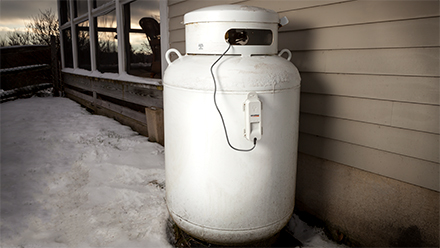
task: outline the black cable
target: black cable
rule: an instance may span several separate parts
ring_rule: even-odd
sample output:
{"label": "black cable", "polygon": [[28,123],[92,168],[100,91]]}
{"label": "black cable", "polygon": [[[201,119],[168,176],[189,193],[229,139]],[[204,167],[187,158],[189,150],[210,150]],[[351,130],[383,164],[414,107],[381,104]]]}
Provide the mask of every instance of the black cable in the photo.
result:
{"label": "black cable", "polygon": [[213,93],[214,103],[216,108],[220,116],[224,129],[227,142],[230,147],[234,150],[242,152],[249,152],[253,150],[256,146],[257,138],[254,138],[253,147],[248,149],[240,149],[235,147],[231,144],[229,139],[227,130],[223,115],[222,114],[218,106],[216,98],[217,89],[217,85],[213,71],[213,67],[218,63],[229,50],[231,48],[231,44],[230,43],[228,47],[226,50],[212,65],[210,69],[211,74],[213,79],[214,85],[214,95]]}

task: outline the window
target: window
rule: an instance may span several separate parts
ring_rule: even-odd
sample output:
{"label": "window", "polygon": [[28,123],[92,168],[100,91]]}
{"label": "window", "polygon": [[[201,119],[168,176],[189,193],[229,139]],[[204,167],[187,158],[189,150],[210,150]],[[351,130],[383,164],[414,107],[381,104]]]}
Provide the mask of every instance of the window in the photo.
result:
{"label": "window", "polygon": [[112,2],[112,0],[94,0],[93,3],[93,7],[96,8],[100,7],[101,6],[110,2]]}
{"label": "window", "polygon": [[75,0],[75,17],[78,17],[84,15],[88,13],[88,1],[86,0]]}
{"label": "window", "polygon": [[70,28],[69,28],[62,30],[63,42],[64,60],[64,66],[67,67],[73,68],[73,62],[72,39],[71,32]]}
{"label": "window", "polygon": [[85,21],[77,25],[77,36],[78,58],[78,67],[83,69],[90,70],[91,70],[91,66],[90,47],[89,24],[89,21]]}
{"label": "window", "polygon": [[160,21],[159,0],[155,1],[136,1],[125,5],[124,8],[124,39],[126,50],[126,63],[127,73],[132,75],[144,77],[161,78],[161,61],[160,38]]}
{"label": "window", "polygon": [[[161,61],[160,4],[166,5],[165,1],[157,0],[57,0],[60,14],[60,30],[62,38],[63,62],[64,68],[82,69],[95,72],[129,74],[136,77],[149,78],[161,78]],[[132,78],[137,82],[141,79]],[[118,59],[123,58],[123,64]],[[122,15],[118,17],[116,13]],[[119,19],[123,23],[118,23]]]}
{"label": "window", "polygon": [[118,73],[118,52],[117,37],[117,33],[116,26],[117,28],[116,15],[116,11],[114,10],[109,13],[105,15],[97,17],[97,47],[96,51],[97,57],[97,67],[98,71],[103,72],[109,72]]}
{"label": "window", "polygon": [[68,1],[66,0],[61,0],[60,3],[60,19],[61,25],[65,24],[66,22],[70,22],[70,5]]}

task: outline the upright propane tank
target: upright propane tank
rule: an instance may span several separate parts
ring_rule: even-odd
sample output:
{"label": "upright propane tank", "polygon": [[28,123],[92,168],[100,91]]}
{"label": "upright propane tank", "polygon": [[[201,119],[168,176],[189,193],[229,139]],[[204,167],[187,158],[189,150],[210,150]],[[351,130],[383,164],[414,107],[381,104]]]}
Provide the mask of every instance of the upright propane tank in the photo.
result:
{"label": "upright propane tank", "polygon": [[[186,37],[186,55],[182,56],[175,48],[166,51],[166,59],[169,65],[164,76],[165,161],[166,167],[166,197],[169,213],[177,225],[186,232],[199,239],[218,244],[244,244],[268,238],[280,231],[290,219],[294,206],[298,131],[300,76],[295,66],[290,62],[291,54],[287,49],[278,52],[278,30],[280,22],[277,12],[256,7],[233,5],[224,5],[204,8],[184,14]],[[173,54],[178,56],[173,62],[170,58]]]}

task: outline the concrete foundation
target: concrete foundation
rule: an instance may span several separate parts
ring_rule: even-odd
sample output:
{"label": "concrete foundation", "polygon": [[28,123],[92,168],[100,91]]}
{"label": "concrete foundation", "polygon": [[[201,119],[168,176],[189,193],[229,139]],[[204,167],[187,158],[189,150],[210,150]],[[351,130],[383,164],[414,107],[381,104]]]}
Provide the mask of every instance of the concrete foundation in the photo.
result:
{"label": "concrete foundation", "polygon": [[310,213],[325,222],[336,239],[351,240],[353,245],[375,247],[381,246],[414,247],[439,247],[439,192],[434,191],[364,171],[348,166],[300,153],[298,159],[297,187],[296,194],[297,207]]}

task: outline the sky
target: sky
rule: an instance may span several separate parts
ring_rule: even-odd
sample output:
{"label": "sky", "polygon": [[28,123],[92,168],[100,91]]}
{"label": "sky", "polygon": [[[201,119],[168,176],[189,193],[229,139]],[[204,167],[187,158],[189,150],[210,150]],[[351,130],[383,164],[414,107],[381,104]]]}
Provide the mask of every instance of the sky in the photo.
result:
{"label": "sky", "polygon": [[21,30],[25,30],[25,23],[27,23],[31,20],[32,16],[36,16],[39,14],[39,10],[43,11],[47,9],[52,9],[52,12],[58,15],[57,8],[57,0],[36,0],[32,1],[26,0],[0,0],[0,36],[3,38],[8,31],[14,31],[14,29]]}
{"label": "sky", "polygon": [[[25,24],[30,22],[33,16],[37,16],[40,10],[43,11],[50,9],[58,16],[57,5],[57,0],[36,0],[32,1],[28,0],[0,0],[0,37],[4,37],[9,32],[13,32],[14,30],[23,31],[25,30]],[[138,24],[141,17],[146,16],[152,16],[159,20],[159,1],[142,1],[138,4],[134,4],[132,15],[134,18],[132,28],[140,28]],[[145,37],[143,35],[140,41],[136,42],[140,44],[144,41]],[[155,11],[151,12],[146,10],[152,9]]]}

